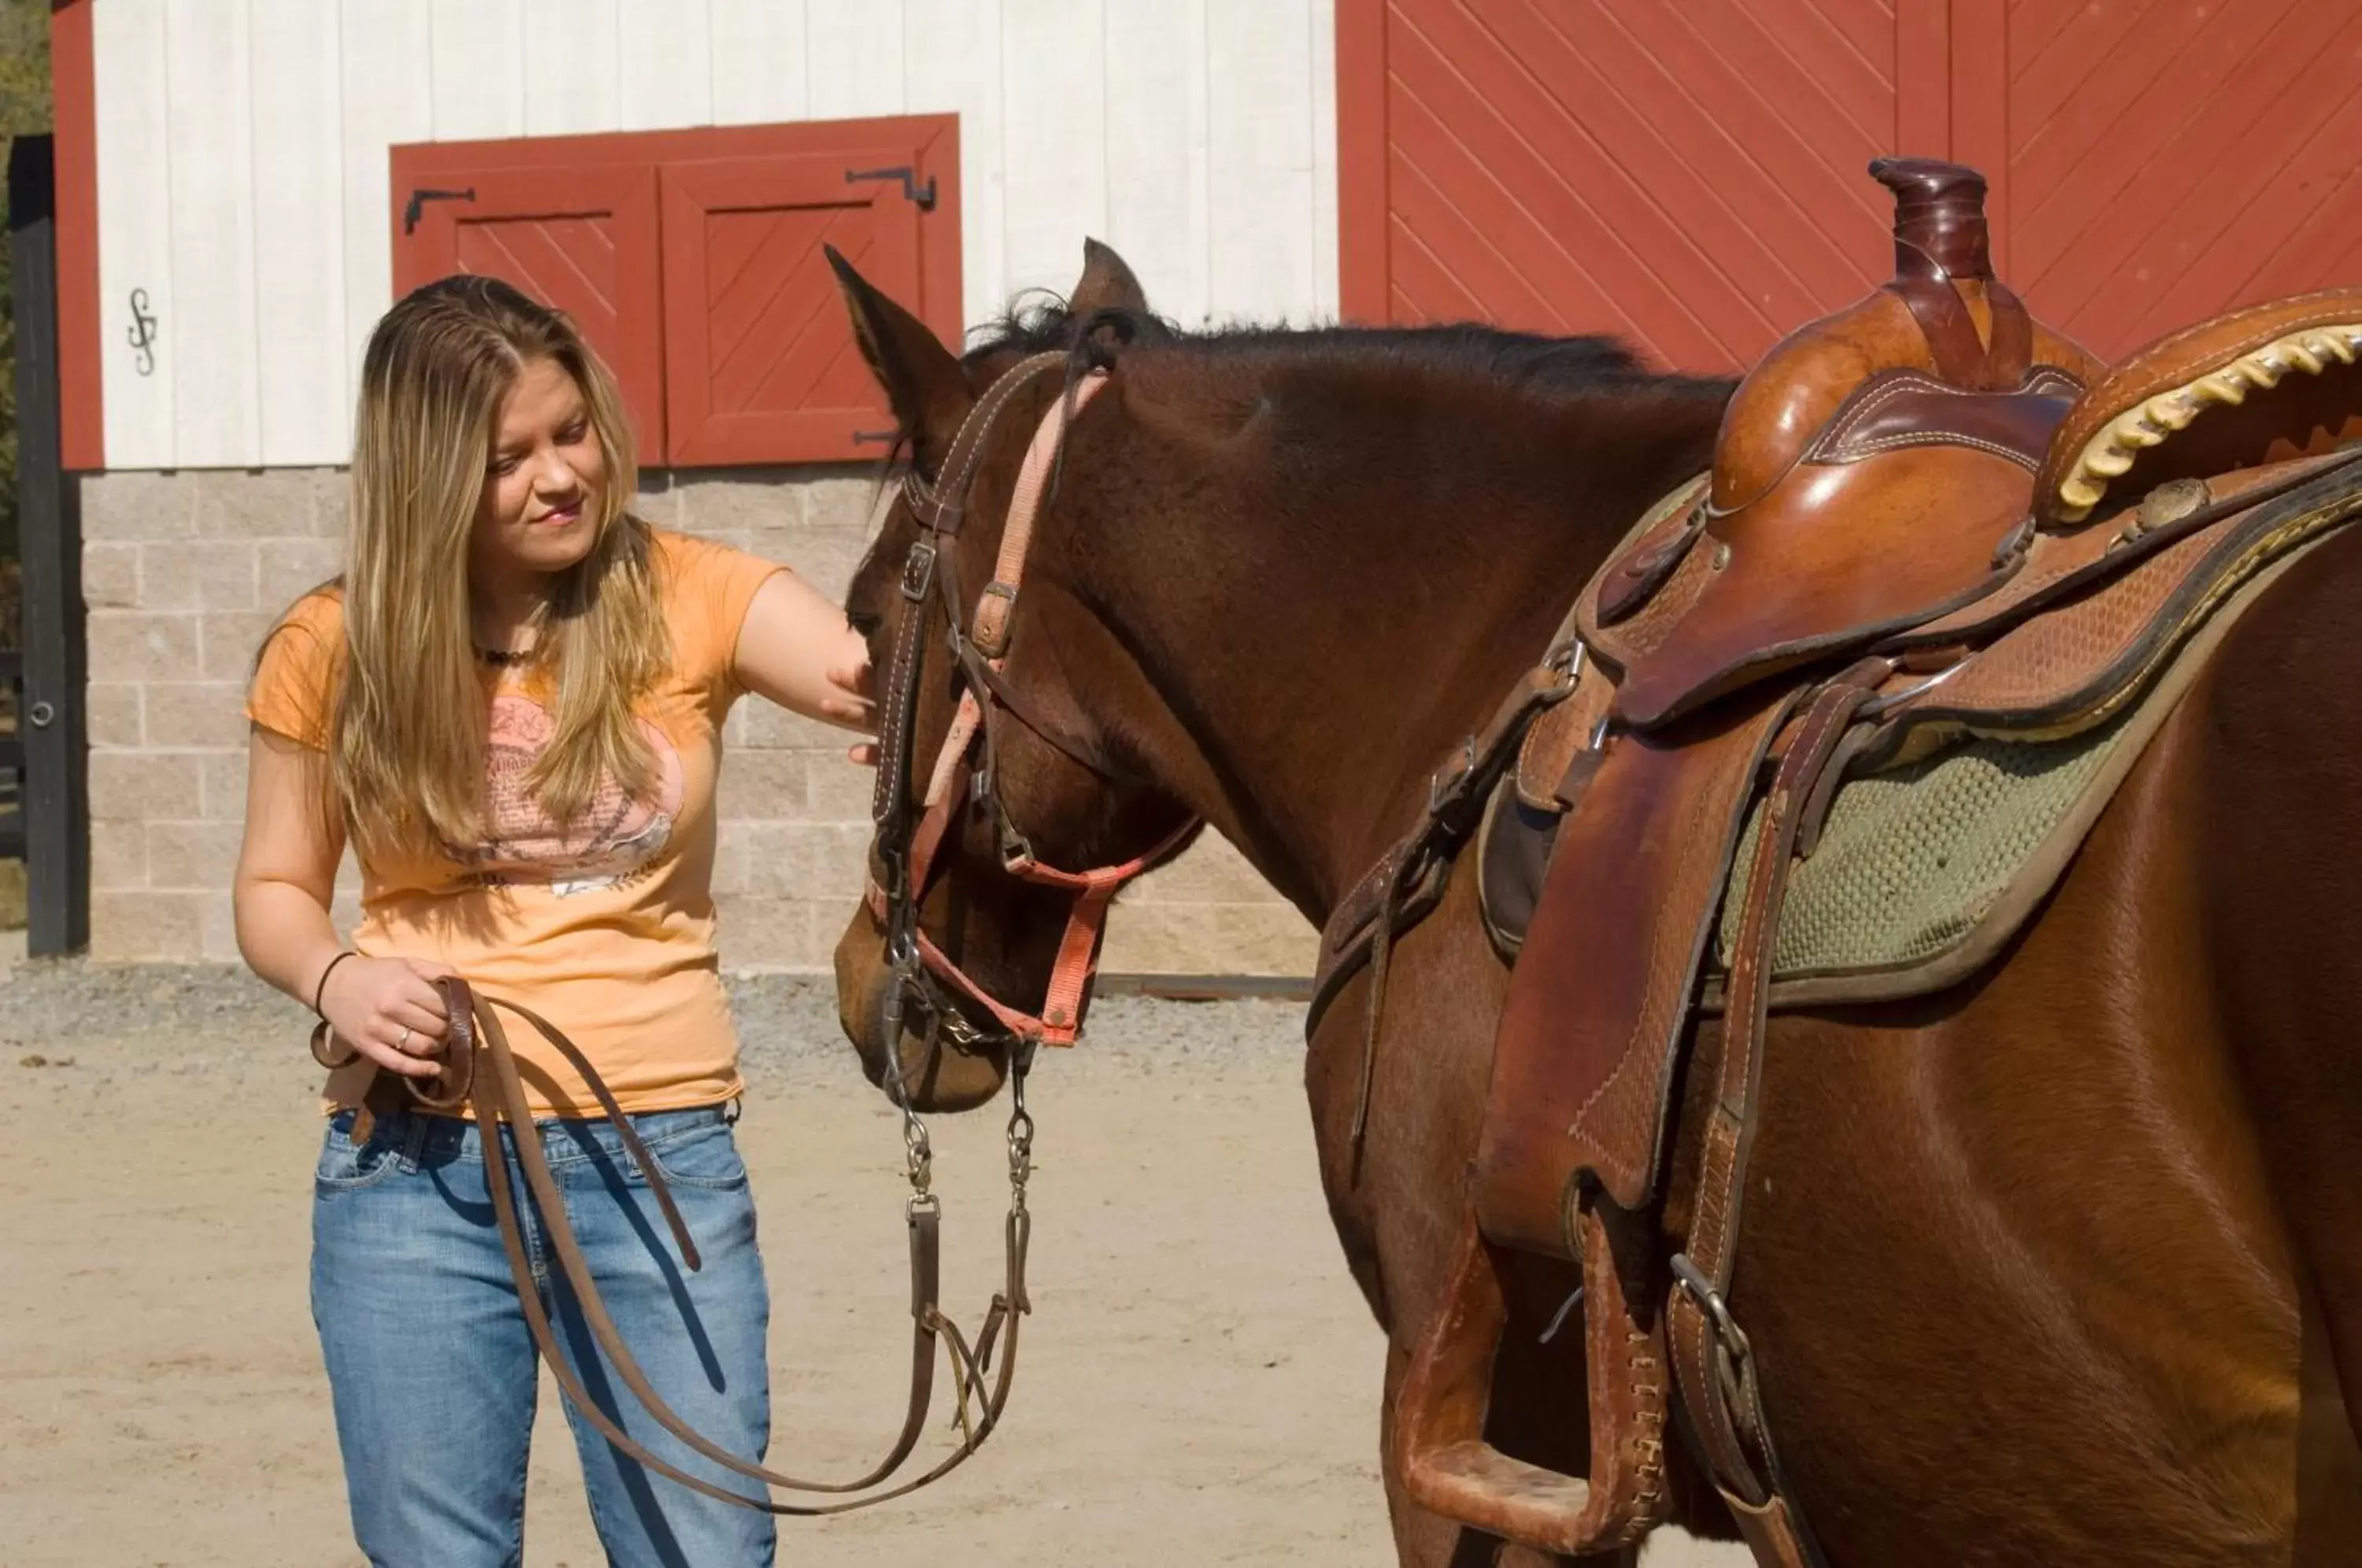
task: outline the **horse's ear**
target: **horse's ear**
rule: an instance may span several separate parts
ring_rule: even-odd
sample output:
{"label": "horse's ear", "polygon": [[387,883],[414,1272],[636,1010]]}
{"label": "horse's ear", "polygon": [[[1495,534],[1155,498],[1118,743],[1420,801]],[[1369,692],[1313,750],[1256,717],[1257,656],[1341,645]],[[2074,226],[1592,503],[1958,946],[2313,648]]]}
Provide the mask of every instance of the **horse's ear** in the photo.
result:
{"label": "horse's ear", "polygon": [[1143,289],[1133,271],[1113,248],[1094,238],[1085,238],[1085,268],[1068,304],[1072,315],[1076,321],[1087,321],[1098,311],[1114,308],[1147,315],[1149,309]]}
{"label": "horse's ear", "polygon": [[840,283],[860,351],[889,397],[894,414],[912,437],[915,459],[922,470],[933,473],[972,406],[974,394],[957,358],[920,320],[871,285],[833,246],[823,245],[825,255]]}

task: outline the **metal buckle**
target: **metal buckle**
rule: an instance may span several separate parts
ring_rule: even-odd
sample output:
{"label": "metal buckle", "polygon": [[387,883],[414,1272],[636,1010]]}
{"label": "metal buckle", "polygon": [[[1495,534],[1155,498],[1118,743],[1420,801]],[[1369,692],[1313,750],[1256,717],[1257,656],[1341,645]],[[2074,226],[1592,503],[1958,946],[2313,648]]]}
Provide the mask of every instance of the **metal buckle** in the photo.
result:
{"label": "metal buckle", "polygon": [[[969,640],[977,652],[988,659],[997,659],[1006,655],[1013,624],[1013,611],[1018,591],[1013,585],[996,580],[981,590],[972,617],[972,630]],[[988,612],[994,600],[999,602],[1001,609],[997,616],[988,618]]]}
{"label": "metal buckle", "polygon": [[913,544],[905,562],[901,591],[906,599],[913,603],[922,602],[932,588],[938,552],[932,543],[922,539]]}
{"label": "metal buckle", "polygon": [[1475,736],[1472,734],[1463,738],[1459,754],[1454,762],[1438,769],[1430,778],[1428,798],[1428,813],[1429,817],[1440,815],[1443,809],[1446,797],[1455,791],[1473,773],[1476,761]]}
{"label": "metal buckle", "polygon": [[1668,1262],[1678,1286],[1707,1317],[1718,1342],[1734,1364],[1745,1364],[1752,1353],[1748,1340],[1730,1316],[1723,1297],[1685,1253],[1676,1253]]}
{"label": "metal buckle", "polygon": [[997,809],[999,846],[1004,871],[1012,876],[1021,876],[1026,869],[1038,863],[1030,841],[1008,816],[1005,809]]}
{"label": "metal buckle", "polygon": [[1872,696],[1862,702],[1854,714],[1855,721],[1876,719],[1899,708],[1915,699],[1948,682],[1978,658],[1981,650],[1967,653],[1950,665],[1922,680],[1894,692]]}

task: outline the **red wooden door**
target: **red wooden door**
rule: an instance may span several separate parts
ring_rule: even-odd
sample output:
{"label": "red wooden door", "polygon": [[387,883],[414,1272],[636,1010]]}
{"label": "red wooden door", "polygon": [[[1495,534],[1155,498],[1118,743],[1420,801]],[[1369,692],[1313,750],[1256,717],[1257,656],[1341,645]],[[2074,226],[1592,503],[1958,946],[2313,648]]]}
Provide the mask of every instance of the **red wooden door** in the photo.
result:
{"label": "red wooden door", "polygon": [[[2155,336],[2235,306],[2362,279],[2362,0],[2083,0],[2076,6],[2011,5],[2004,22],[1960,37],[1959,51],[1984,53],[2005,122],[2006,163],[1988,153],[1967,160],[1992,164],[1998,261],[2031,307],[2096,353],[2114,358]],[[1999,20],[1998,0],[1979,0]]]}
{"label": "red wooden door", "polygon": [[1890,271],[1890,198],[1865,172],[1878,154],[1947,156],[1987,174],[1998,268],[2037,314],[2103,357],[2232,306],[2362,277],[2362,0],[1337,0],[1341,284],[1345,315],[1363,321],[1484,320],[1546,332],[1613,332],[1658,363],[1701,370],[1738,370],[1793,327],[1853,300]]}
{"label": "red wooden door", "polygon": [[456,271],[495,276],[569,315],[619,381],[643,462],[660,462],[666,436],[657,178],[650,166],[469,169],[456,177],[437,176],[435,189],[473,192],[469,196],[428,196],[417,201],[414,225],[410,218],[411,188],[397,180],[393,196],[403,210],[395,226],[394,282],[397,294]]}
{"label": "red wooden door", "polygon": [[897,180],[850,179],[847,172],[912,164],[908,146],[670,164],[661,173],[670,462],[691,465],[844,458],[860,452],[863,437],[892,431],[894,419],[856,348],[840,291],[822,247],[833,247],[889,298],[921,299],[921,206]]}
{"label": "red wooden door", "polygon": [[1931,0],[1339,0],[1341,238],[1344,310],[1351,317],[1403,322],[1476,318],[1550,333],[1611,331],[1661,364],[1725,370],[1745,365],[1796,324],[1851,301],[1888,255],[1885,193],[1862,173],[1879,153],[1941,151],[1943,13]]}

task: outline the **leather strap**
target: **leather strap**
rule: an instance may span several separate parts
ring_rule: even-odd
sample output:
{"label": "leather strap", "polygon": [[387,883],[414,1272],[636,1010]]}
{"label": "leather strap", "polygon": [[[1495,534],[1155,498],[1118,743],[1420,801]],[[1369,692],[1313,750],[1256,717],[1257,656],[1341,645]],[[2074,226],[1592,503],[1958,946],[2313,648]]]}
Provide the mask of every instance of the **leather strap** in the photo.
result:
{"label": "leather strap", "polygon": [[2000,391],[2015,387],[2024,378],[2032,359],[2031,320],[2022,302],[1998,280],[1987,279],[1982,282],[1992,316],[1990,342],[1980,337],[1967,305],[1952,282],[1940,277],[1915,274],[1899,278],[1882,286],[1906,304],[1927,344],[1940,379],[1966,390]]}
{"label": "leather strap", "polygon": [[[1336,993],[1366,963],[1374,966],[1364,1052],[1374,1047],[1391,941],[1427,914],[1440,899],[1455,854],[1478,825],[1492,791],[1516,759],[1534,720],[1574,693],[1588,669],[1580,644],[1564,628],[1542,663],[1527,672],[1480,731],[1473,733],[1430,778],[1429,804],[1420,817],[1338,901],[1326,924],[1305,1030],[1309,1040]],[[1365,1060],[1362,1099],[1355,1120],[1357,1143],[1366,1110],[1369,1070]]]}
{"label": "leather strap", "polygon": [[[995,381],[969,413],[955,436],[937,482],[930,487],[913,472],[904,485],[922,533],[905,558],[901,592],[905,601],[890,657],[878,741],[880,761],[873,799],[873,817],[882,845],[891,851],[907,845],[911,827],[909,807],[915,758],[911,737],[916,720],[919,662],[930,619],[928,610],[945,569],[941,558],[942,539],[955,534],[965,508],[966,497],[989,435],[1016,395],[1038,377],[1066,363],[1063,353],[1046,351],[1029,357]],[[955,584],[943,601],[955,615],[958,609]],[[1065,422],[1054,417],[1044,424],[1063,430]]]}
{"label": "leather strap", "polygon": [[1884,659],[1866,659],[1832,680],[1813,697],[1787,739],[1764,810],[1764,822],[1745,875],[1716,1099],[1703,1132],[1699,1183],[1684,1251],[1672,1260],[1676,1282],[1666,1312],[1672,1356],[1685,1418],[1717,1485],[1747,1517],[1749,1538],[1760,1562],[1802,1564],[1811,1561],[1794,1512],[1779,1503],[1783,1491],[1772,1456],[1753,1352],[1727,1309],[1743,1209],[1745,1175],[1760,1105],[1770,974],[1779,911],[1805,810],[1857,713],[1893,667]]}
{"label": "leather strap", "polygon": [[[976,982],[922,930],[912,933],[926,971],[986,1009],[1016,1039],[1056,1046],[1073,1045],[1078,1039],[1109,906],[1125,884],[1180,854],[1202,832],[1203,821],[1192,817],[1153,848],[1127,862],[1073,873],[1021,857],[1005,867],[1019,879],[1074,895],[1040,1013],[1027,1013],[999,999]],[[914,851],[914,888],[923,892],[933,856],[950,819],[957,797],[949,795],[927,810]],[[889,915],[886,891],[873,880],[866,895],[871,912],[883,923]]]}
{"label": "leather strap", "polygon": [[1068,357],[1063,350],[1044,350],[1022,360],[999,378],[976,403],[955,435],[934,481],[929,482],[914,471],[905,479],[905,490],[920,522],[927,529],[945,536],[956,534],[965,514],[966,494],[977,470],[990,432],[1015,394],[1042,374],[1066,364]]}
{"label": "leather strap", "polygon": [[996,667],[1006,652],[1008,632],[1041,503],[1070,425],[1108,384],[1109,372],[1095,368],[1071,385],[1060,407],[1040,424],[1029,446],[1011,496],[998,554],[994,578],[981,592],[972,618],[970,640]]}
{"label": "leather strap", "polygon": [[[885,1457],[859,1478],[833,1483],[799,1479],[734,1454],[696,1430],[655,1392],[613,1321],[570,1226],[535,1125],[533,1111],[498,1010],[504,1009],[527,1021],[580,1074],[649,1187],[688,1269],[701,1267],[699,1253],[658,1167],[596,1069],[560,1030],[527,1008],[480,996],[462,977],[437,979],[451,1022],[446,1084],[456,1074],[480,1129],[495,1219],[530,1334],[565,1397],[620,1452],[649,1470],[717,1500],[780,1516],[816,1517],[847,1512],[907,1495],[951,1472],[978,1449],[1000,1419],[1013,1382],[1019,1318],[1031,1310],[1024,1280],[1031,1230],[1021,1179],[1012,1171],[1015,1196],[1004,1232],[1004,1279],[974,1346],[940,1309],[940,1209],[931,1198],[915,1199],[907,1213],[911,1285],[912,1364],[904,1422]],[[632,1439],[587,1391],[558,1344],[526,1244],[512,1181],[520,1175],[533,1198],[543,1231],[594,1340],[624,1386],[657,1424],[723,1469],[767,1486],[830,1495],[866,1491],[898,1472],[922,1436],[933,1400],[936,1347],[940,1342],[953,1364],[963,1438],[959,1448],[922,1475],[883,1492],[822,1505],[785,1504],[740,1493],[683,1470]],[[447,1103],[404,1079],[422,1107]],[[990,1387],[984,1381],[996,1350],[1001,1361]]]}

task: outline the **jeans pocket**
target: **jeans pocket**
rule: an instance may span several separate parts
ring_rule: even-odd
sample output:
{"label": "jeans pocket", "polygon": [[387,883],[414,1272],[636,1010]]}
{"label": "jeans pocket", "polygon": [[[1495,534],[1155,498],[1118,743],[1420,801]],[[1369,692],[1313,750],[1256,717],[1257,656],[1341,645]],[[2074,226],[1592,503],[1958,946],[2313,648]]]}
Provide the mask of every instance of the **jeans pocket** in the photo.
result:
{"label": "jeans pocket", "polygon": [[749,1179],[730,1124],[715,1121],[697,1125],[648,1143],[647,1156],[668,1186],[713,1189],[733,1189],[745,1187]]}
{"label": "jeans pocket", "polygon": [[330,1119],[315,1169],[315,1191],[322,1196],[349,1192],[373,1186],[392,1175],[401,1166],[397,1151],[375,1134],[362,1143],[353,1143],[349,1132],[355,1118],[351,1111],[340,1111]]}

